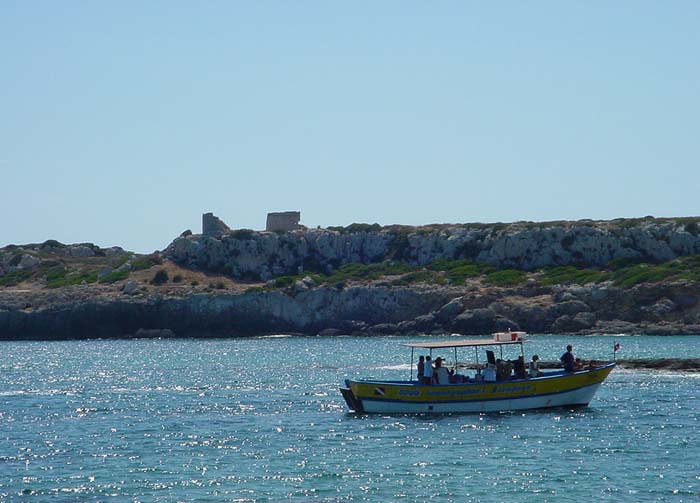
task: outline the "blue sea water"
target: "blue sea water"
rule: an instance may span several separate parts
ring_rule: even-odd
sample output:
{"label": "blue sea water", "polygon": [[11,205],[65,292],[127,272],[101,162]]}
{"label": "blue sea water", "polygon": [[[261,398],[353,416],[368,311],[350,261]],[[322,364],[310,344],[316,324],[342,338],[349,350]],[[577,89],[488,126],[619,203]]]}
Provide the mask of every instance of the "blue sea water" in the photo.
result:
{"label": "blue sea water", "polygon": [[[349,415],[337,388],[346,377],[407,378],[411,352],[399,343],[425,339],[402,337],[279,337],[237,339],[109,340],[49,342],[4,342],[0,347],[0,501],[126,501],[339,502],[429,501],[450,502],[505,501],[700,501],[700,374],[615,369],[589,407],[572,411],[561,409],[513,413],[430,416]],[[700,357],[700,337],[584,337],[538,336],[526,344],[527,355],[538,353],[543,360],[556,360],[568,342],[574,344],[576,354],[588,358],[611,359],[614,339],[622,343],[620,358]]]}

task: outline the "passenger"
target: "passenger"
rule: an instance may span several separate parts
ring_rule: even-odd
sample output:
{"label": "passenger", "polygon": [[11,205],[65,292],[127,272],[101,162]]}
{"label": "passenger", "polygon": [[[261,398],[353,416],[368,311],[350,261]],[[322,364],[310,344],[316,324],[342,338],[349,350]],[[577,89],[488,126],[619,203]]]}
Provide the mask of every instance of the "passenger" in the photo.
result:
{"label": "passenger", "polygon": [[495,382],[496,380],[497,375],[496,373],[496,369],[493,364],[489,363],[483,371],[483,381],[486,382]]}
{"label": "passenger", "polygon": [[572,352],[572,345],[567,345],[567,350],[560,358],[561,362],[563,363],[565,372],[570,373],[575,371],[575,360],[574,356]]}
{"label": "passenger", "polygon": [[432,384],[433,376],[433,370],[434,370],[432,365],[431,356],[426,356],[425,359],[424,365],[423,380],[423,384]]}
{"label": "passenger", "polygon": [[422,382],[424,371],[424,365],[425,367],[424,361],[424,357],[422,354],[419,358],[417,366],[417,378],[418,382]]}
{"label": "passenger", "polygon": [[500,359],[496,359],[496,370],[497,380],[500,381],[509,380],[512,372],[512,364],[508,361],[504,361]]}
{"label": "passenger", "polygon": [[531,378],[535,377],[539,377],[543,375],[543,374],[539,369],[539,359],[538,355],[533,355],[532,360],[529,365],[529,375]]}
{"label": "passenger", "polygon": [[575,358],[574,366],[574,370],[576,371],[583,370],[584,368],[584,366],[580,358],[576,357],[578,358]]}
{"label": "passenger", "polygon": [[435,378],[436,384],[445,385],[450,383],[448,370],[442,366],[443,359],[439,356],[435,361]]}
{"label": "passenger", "polygon": [[526,376],[524,358],[521,354],[514,362],[513,365],[514,374],[516,379],[524,379]]}

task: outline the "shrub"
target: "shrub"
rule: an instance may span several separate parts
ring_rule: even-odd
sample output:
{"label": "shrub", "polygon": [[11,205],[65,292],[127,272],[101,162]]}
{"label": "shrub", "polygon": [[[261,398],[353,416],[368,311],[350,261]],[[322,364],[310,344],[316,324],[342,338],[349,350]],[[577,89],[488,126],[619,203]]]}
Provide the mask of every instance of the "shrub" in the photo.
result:
{"label": "shrub", "polygon": [[399,278],[392,281],[392,285],[397,285],[401,286],[405,285],[409,285],[417,283],[434,283],[439,282],[440,278],[436,272],[427,270],[423,270],[421,271],[417,271],[406,274]]}
{"label": "shrub", "polygon": [[249,240],[254,239],[255,235],[255,231],[251,229],[238,229],[231,232],[230,235],[232,238],[240,240]]}
{"label": "shrub", "polygon": [[190,282],[190,285],[194,287],[199,285],[200,284],[199,281],[195,280],[194,280]]}
{"label": "shrub", "polygon": [[511,269],[504,269],[487,274],[486,281],[497,286],[511,286],[523,283],[528,275],[523,271]]}
{"label": "shrub", "polygon": [[223,281],[220,281],[216,282],[215,285],[214,285],[216,289],[225,289],[226,287],[225,283]]}
{"label": "shrub", "polygon": [[66,245],[54,239],[49,239],[44,242],[39,246],[42,248],[64,248],[67,246]]}
{"label": "shrub", "polygon": [[165,269],[159,269],[155,274],[152,280],[151,279],[151,284],[158,285],[166,284],[169,279],[169,275]]}
{"label": "shrub", "polygon": [[545,285],[564,284],[576,284],[583,285],[587,283],[594,283],[602,281],[608,278],[609,274],[604,272],[591,269],[582,268],[578,268],[571,266],[563,266],[546,269],[542,272],[541,283]]}
{"label": "shrub", "polygon": [[14,286],[32,277],[33,274],[31,270],[21,269],[16,271],[9,273],[0,276],[0,286]]}
{"label": "shrub", "polygon": [[297,281],[298,277],[299,276],[281,276],[277,278],[275,278],[275,287],[282,288],[284,288],[292,286]]}
{"label": "shrub", "polygon": [[173,277],[173,282],[175,283],[179,283],[183,281],[183,276],[180,274],[178,274]]}
{"label": "shrub", "polygon": [[400,232],[395,234],[391,242],[388,247],[387,257],[392,260],[399,260],[406,261],[410,260],[411,254],[411,247],[408,233]]}
{"label": "shrub", "polygon": [[132,259],[131,266],[132,264],[132,270],[136,271],[148,269],[156,265],[162,265],[162,258],[157,254],[149,254],[151,255],[140,256]]}
{"label": "shrub", "polygon": [[118,271],[116,270],[98,280],[101,283],[110,284],[119,281],[127,279],[129,277],[130,271],[128,270],[124,270]]}

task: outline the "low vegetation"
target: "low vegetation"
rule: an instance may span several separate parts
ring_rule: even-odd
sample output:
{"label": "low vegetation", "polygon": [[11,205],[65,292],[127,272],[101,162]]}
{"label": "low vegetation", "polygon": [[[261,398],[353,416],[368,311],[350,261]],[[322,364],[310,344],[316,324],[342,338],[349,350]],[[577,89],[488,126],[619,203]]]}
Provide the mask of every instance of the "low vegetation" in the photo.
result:
{"label": "low vegetation", "polygon": [[503,287],[511,287],[523,284],[530,278],[536,284],[546,286],[572,284],[582,285],[610,281],[616,286],[628,288],[644,282],[657,282],[667,280],[683,279],[700,282],[700,256],[687,256],[661,264],[642,263],[634,260],[617,260],[600,269],[570,266],[546,268],[538,271],[526,271],[514,269],[498,269],[488,264],[480,263],[469,259],[457,260],[438,260],[424,267],[411,265],[404,262],[390,261],[368,264],[354,263],[344,265],[330,274],[306,273],[276,277],[270,287],[283,289],[292,287],[305,276],[311,277],[317,285],[342,286],[352,282],[380,281],[396,286],[406,286],[416,284],[455,285],[463,285],[470,280],[480,281],[487,285]]}

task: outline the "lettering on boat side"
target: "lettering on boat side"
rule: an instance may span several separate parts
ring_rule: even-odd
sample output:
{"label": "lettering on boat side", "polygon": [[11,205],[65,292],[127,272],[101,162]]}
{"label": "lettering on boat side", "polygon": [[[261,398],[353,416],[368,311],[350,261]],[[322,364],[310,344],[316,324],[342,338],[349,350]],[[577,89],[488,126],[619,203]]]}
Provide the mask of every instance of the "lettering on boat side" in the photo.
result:
{"label": "lettering on boat side", "polygon": [[531,391],[533,390],[533,386],[529,384],[521,385],[509,385],[505,384],[503,385],[498,385],[494,386],[491,390],[492,393],[507,393],[520,392]]}

